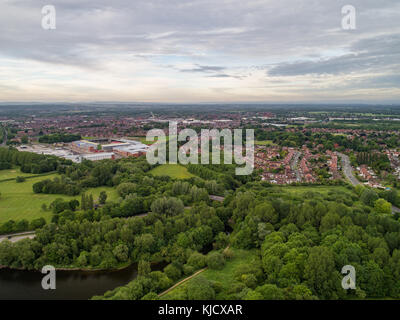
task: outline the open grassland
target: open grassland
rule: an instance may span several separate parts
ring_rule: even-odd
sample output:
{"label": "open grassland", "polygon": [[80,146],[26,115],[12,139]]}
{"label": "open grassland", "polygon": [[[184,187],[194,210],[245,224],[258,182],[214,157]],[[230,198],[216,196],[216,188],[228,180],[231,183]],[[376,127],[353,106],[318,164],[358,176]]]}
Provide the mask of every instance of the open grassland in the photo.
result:
{"label": "open grassland", "polygon": [[155,176],[170,176],[171,178],[180,179],[185,179],[190,178],[195,176],[189,172],[184,166],[177,164],[165,164],[157,167],[151,170],[150,173]]}
{"label": "open grassland", "polygon": [[[207,269],[195,277],[202,276],[209,280],[221,283],[222,287],[221,293],[227,292],[235,281],[235,270],[237,270],[239,265],[244,264],[248,264],[252,262],[252,260],[256,258],[258,251],[256,250],[246,250],[236,249],[230,248],[233,252],[233,258],[227,260],[225,266],[221,270],[217,270]],[[181,296],[185,291],[188,283],[194,279],[193,278],[183,283],[164,295],[163,294],[162,298],[167,300],[171,299],[175,299]],[[215,298],[218,299],[218,294]]]}
{"label": "open grassland", "polygon": [[277,187],[273,186],[270,190],[282,191],[298,195],[311,191],[312,192],[317,192],[322,194],[326,194],[331,191],[336,191],[348,193],[352,193],[353,192],[344,186],[283,186]]}
{"label": "open grassland", "polygon": [[266,146],[270,146],[277,145],[275,144],[270,140],[261,140],[259,141],[258,140],[254,141],[255,146],[256,145]]}
{"label": "open grassland", "polygon": [[[74,197],[70,196],[54,194],[35,194],[32,189],[33,184],[39,181],[47,179],[52,179],[58,175],[56,174],[45,176],[40,176],[26,180],[25,182],[17,183],[14,181],[8,181],[0,182],[0,224],[11,219],[16,221],[24,219],[30,221],[37,218],[42,217],[49,221],[52,215],[51,211],[42,211],[42,204],[49,206],[51,202],[58,198],[61,198],[70,200],[75,198],[80,201],[80,195]],[[97,199],[101,191],[106,191],[108,196],[108,200],[115,200],[118,196],[116,190],[110,187],[99,187],[86,190],[86,193],[92,194],[94,199]]]}
{"label": "open grassland", "polygon": [[16,178],[18,176],[26,177],[28,176],[32,176],[35,174],[29,173],[24,173],[20,171],[20,168],[14,168],[12,169],[4,170],[0,170],[0,181],[8,179]]}

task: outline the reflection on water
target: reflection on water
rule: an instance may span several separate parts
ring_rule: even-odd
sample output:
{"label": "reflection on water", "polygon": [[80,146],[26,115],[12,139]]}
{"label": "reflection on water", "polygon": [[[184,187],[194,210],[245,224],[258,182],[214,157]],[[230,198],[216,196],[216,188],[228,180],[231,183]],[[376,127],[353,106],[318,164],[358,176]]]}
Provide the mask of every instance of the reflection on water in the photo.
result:
{"label": "reflection on water", "polygon": [[[41,282],[44,275],[37,271],[25,271],[6,269],[0,269],[0,299],[89,299],[94,295],[99,295],[103,294],[107,291],[126,284],[137,276],[137,265],[133,265],[122,270],[108,272],[60,271],[56,271],[56,290],[43,290],[41,286]],[[157,266],[152,270],[161,268],[161,266]]]}

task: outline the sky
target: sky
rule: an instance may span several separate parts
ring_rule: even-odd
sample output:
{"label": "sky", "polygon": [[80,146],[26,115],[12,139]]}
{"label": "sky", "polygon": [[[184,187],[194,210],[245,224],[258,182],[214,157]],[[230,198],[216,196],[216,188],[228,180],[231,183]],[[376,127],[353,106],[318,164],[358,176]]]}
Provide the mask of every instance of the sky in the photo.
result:
{"label": "sky", "polygon": [[[372,102],[393,103],[400,102],[400,0],[394,0],[155,0],[45,0],[0,0],[0,102],[12,101],[75,102],[110,101],[133,102],[296,102]],[[56,10],[56,29],[46,30],[42,28],[42,7],[52,4]],[[342,29],[342,8],[350,4],[356,9],[356,30]]]}

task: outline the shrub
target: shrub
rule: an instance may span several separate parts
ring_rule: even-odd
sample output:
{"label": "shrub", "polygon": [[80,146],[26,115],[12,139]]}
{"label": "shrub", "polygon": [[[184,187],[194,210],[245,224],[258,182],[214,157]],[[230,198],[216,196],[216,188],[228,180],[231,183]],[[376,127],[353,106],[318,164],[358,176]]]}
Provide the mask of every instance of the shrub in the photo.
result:
{"label": "shrub", "polygon": [[225,259],[223,255],[221,253],[217,252],[212,252],[208,254],[207,259],[207,264],[210,269],[219,270],[223,268],[225,264]]}

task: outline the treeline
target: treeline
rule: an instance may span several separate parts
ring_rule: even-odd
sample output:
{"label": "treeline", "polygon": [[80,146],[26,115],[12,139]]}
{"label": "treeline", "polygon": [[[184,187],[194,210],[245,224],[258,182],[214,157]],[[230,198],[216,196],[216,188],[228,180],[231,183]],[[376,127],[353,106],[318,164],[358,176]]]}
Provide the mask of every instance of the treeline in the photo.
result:
{"label": "treeline", "polygon": [[[263,275],[247,285],[245,281],[241,291],[237,293],[237,299],[263,299],[274,296],[278,299],[287,299],[287,292],[298,291],[300,300],[304,295],[309,298],[330,299],[400,297],[400,222],[390,214],[381,214],[375,210],[360,203],[357,193],[331,192],[325,195],[314,192],[296,196],[282,193],[279,197],[259,188],[240,191],[227,207],[232,211],[232,218],[235,224],[234,232],[231,239],[234,246],[245,249],[259,249],[262,258],[257,272]],[[346,265],[353,265],[357,273],[357,290],[346,290],[341,287],[341,268]],[[268,284],[268,295],[263,291]]]}
{"label": "treeline", "polygon": [[57,170],[61,172],[66,169],[64,167],[71,165],[72,161],[61,158],[55,157],[56,156],[38,154],[27,152],[20,152],[16,149],[12,147],[4,148],[0,146],[0,163],[5,163],[7,167],[10,166],[20,166],[22,172],[27,173],[31,173],[36,174],[49,172]]}
{"label": "treeline", "polygon": [[236,165],[231,165],[223,164],[215,165],[211,164],[207,165],[199,164],[189,164],[185,167],[189,170],[188,171],[200,177],[205,180],[213,180],[217,181],[222,184],[225,189],[234,190],[240,186],[248,182],[255,181],[261,179],[255,170],[251,175],[236,175],[235,172]]}
{"label": "treeline", "polygon": [[34,193],[57,194],[63,194],[71,196],[77,195],[81,193],[81,189],[76,183],[69,179],[64,176],[61,176],[61,178],[57,177],[56,176],[53,180],[47,179],[37,182],[32,186]]}
{"label": "treeline", "polygon": [[318,149],[322,152],[335,149],[342,151],[349,149],[359,152],[369,152],[375,150],[383,150],[386,146],[389,148],[395,148],[400,146],[399,137],[398,133],[385,132],[373,133],[361,133],[360,135],[350,139],[345,135],[337,135],[327,132],[313,132],[308,128],[303,128],[303,130],[297,130],[277,129],[271,130],[263,128],[255,128],[255,140],[270,140],[274,143],[280,146],[291,147],[301,147],[305,145],[310,148],[315,148],[319,145]]}
{"label": "treeline", "polygon": [[81,135],[77,134],[76,134],[56,133],[54,134],[44,135],[40,137],[39,138],[39,142],[42,143],[48,143],[48,144],[61,142],[65,142],[65,143],[74,141],[81,140]]}
{"label": "treeline", "polygon": [[55,266],[62,266],[98,268],[114,268],[126,263],[144,261],[173,261],[181,269],[190,255],[195,251],[201,251],[211,245],[217,235],[224,230],[224,225],[215,209],[204,206],[193,208],[190,213],[185,213],[182,206],[174,209],[174,203],[167,203],[162,210],[167,210],[162,213],[153,213],[145,217],[137,217],[126,219],[107,219],[99,212],[90,211],[82,212],[73,221],[66,221],[62,224],[51,223],[38,230],[35,239],[11,243],[7,241],[0,243],[0,264],[15,267],[31,269],[39,269],[46,264],[51,264]]}
{"label": "treeline", "polygon": [[375,170],[379,171],[384,170],[389,171],[391,170],[390,161],[387,155],[385,154],[378,153],[374,152],[359,152],[356,157],[356,160],[359,165],[365,164],[371,167]]}
{"label": "treeline", "polygon": [[43,227],[46,223],[45,219],[43,218],[38,218],[31,221],[30,222],[25,219],[23,219],[19,221],[10,220],[1,224],[0,225],[0,234],[7,234],[21,232],[39,229],[39,228]]}

